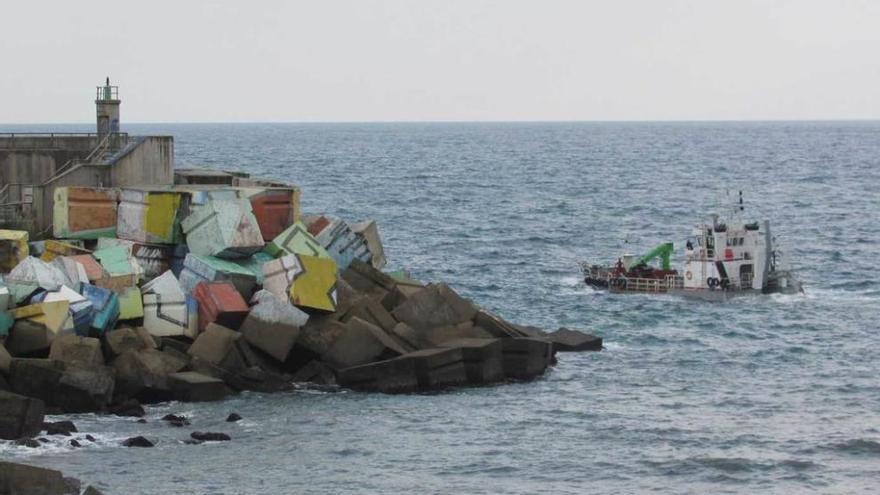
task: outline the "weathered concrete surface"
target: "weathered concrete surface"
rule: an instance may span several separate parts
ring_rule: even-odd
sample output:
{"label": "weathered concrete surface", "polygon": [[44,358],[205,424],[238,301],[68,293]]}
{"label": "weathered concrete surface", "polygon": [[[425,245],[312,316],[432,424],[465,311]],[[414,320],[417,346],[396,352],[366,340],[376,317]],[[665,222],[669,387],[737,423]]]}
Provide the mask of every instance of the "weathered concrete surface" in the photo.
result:
{"label": "weathered concrete surface", "polygon": [[603,339],[599,337],[563,327],[546,335],[546,339],[551,341],[558,352],[565,352],[597,351],[602,349]]}
{"label": "weathered concrete surface", "polygon": [[71,334],[63,334],[57,336],[53,341],[50,348],[49,359],[60,361],[69,366],[77,366],[89,368],[103,366],[104,362],[100,339],[94,338],[82,337]]}
{"label": "weathered concrete surface", "polygon": [[191,252],[205,256],[215,256],[223,258],[239,258],[249,256],[262,249],[264,244],[257,220],[254,216],[249,201],[240,199],[228,201],[220,200],[211,201],[185,218],[181,225],[187,237],[187,243]]}
{"label": "weathered concrete surface", "polygon": [[425,329],[458,324],[473,319],[477,313],[477,309],[471,302],[464,299],[443,283],[431,285],[409,297],[405,302],[395,308],[392,313],[397,320],[404,322],[416,329]]}
{"label": "weathered concrete surface", "polygon": [[251,297],[257,282],[257,277],[252,271],[230,260],[220,258],[213,256],[203,256],[193,253],[188,253],[185,257],[182,270],[180,274],[180,285],[188,293],[193,291],[198,283],[204,281],[226,281],[232,283],[246,301]]}
{"label": "weathered concrete surface", "polygon": [[27,258],[29,254],[28,244],[29,236],[28,231],[4,230],[0,229],[0,273],[8,273],[14,269],[19,263]]}
{"label": "weathered concrete surface", "polygon": [[183,336],[195,338],[197,334],[197,304],[193,298],[187,297],[176,278],[171,271],[167,271],[141,288],[143,298],[144,316],[143,326],[152,335],[157,337],[168,336]]}
{"label": "weathered concrete surface", "polygon": [[111,360],[127,351],[139,351],[156,348],[155,342],[146,330],[142,328],[121,328],[111,331],[104,335],[103,341],[106,356]]}
{"label": "weathered concrete surface", "polygon": [[228,370],[241,370],[249,366],[247,355],[248,350],[242,348],[247,345],[242,334],[211,322],[204,332],[199,335],[187,351],[189,355]]}
{"label": "weathered concrete surface", "polygon": [[411,360],[415,362],[415,368],[418,384],[420,390],[434,390],[467,383],[468,377],[461,348],[434,348],[411,352],[396,359],[401,360]]}
{"label": "weathered concrete surface", "polygon": [[538,339],[526,338],[502,338],[503,364],[505,377],[522,380],[528,380],[541,375],[552,362],[553,356],[552,343]]}
{"label": "weathered concrete surface", "polygon": [[372,220],[368,220],[363,222],[352,224],[351,229],[359,238],[363,239],[371,256],[370,263],[374,268],[381,270],[386,265],[386,260],[383,247],[376,222]]}
{"label": "weathered concrete surface", "polygon": [[60,471],[4,461],[0,461],[0,494],[7,495],[71,495]]}
{"label": "weathered concrete surface", "polygon": [[[179,193],[171,191],[129,188],[121,190],[118,211],[117,234],[119,238],[146,243],[167,244],[176,244],[179,237],[179,226],[177,215],[181,199]],[[150,181],[143,184],[152,184]]]}
{"label": "weathered concrete surface", "polygon": [[126,350],[112,362],[112,366],[116,372],[116,398],[121,399],[138,396],[149,400],[155,398],[163,399],[170,396],[170,387],[168,381],[168,375],[182,370],[188,364],[186,360],[177,357],[170,353],[147,348],[142,350]]}
{"label": "weathered concrete surface", "polygon": [[390,338],[385,331],[378,327],[357,317],[353,318],[343,326],[342,331],[332,344],[329,349],[322,357],[324,361],[339,369],[347,368],[360,365],[379,360],[384,356],[389,357],[397,356],[406,352],[399,344]]}
{"label": "weathered concrete surface", "polygon": [[463,338],[445,341],[440,347],[448,347],[460,349],[463,358],[468,381],[473,384],[486,384],[501,381],[504,377],[502,343],[500,339],[470,338]]}
{"label": "weathered concrete surface", "polygon": [[200,331],[204,331],[211,322],[232,329],[238,329],[248,314],[250,309],[241,295],[230,282],[200,282],[192,293],[198,303],[198,313],[199,317],[198,326]]}
{"label": "weathered concrete surface", "polygon": [[221,400],[231,393],[222,380],[196,372],[189,371],[170,374],[168,377],[172,393],[176,400],[196,402],[212,401]]}
{"label": "weathered concrete surface", "polygon": [[101,237],[116,237],[118,190],[113,188],[67,187],[57,187],[54,192],[53,225],[53,233],[56,238],[65,239],[95,239]]}
{"label": "weathered concrete surface", "polygon": [[35,436],[40,433],[44,419],[45,407],[42,400],[24,396],[0,390],[0,439],[11,440]]}
{"label": "weathered concrete surface", "polygon": [[343,369],[339,371],[337,377],[340,385],[356,390],[362,391],[388,393],[411,393],[417,391],[419,387],[419,383],[416,371],[416,361],[411,359],[391,359]]}

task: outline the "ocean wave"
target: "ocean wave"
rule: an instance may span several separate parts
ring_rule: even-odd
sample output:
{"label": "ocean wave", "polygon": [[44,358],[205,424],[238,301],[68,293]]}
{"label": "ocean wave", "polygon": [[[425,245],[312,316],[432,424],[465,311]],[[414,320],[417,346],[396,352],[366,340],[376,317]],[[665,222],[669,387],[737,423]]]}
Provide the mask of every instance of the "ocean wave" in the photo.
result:
{"label": "ocean wave", "polygon": [[859,438],[860,439],[852,439],[842,442],[829,444],[824,446],[825,449],[849,454],[860,455],[880,456],[880,441],[876,440]]}

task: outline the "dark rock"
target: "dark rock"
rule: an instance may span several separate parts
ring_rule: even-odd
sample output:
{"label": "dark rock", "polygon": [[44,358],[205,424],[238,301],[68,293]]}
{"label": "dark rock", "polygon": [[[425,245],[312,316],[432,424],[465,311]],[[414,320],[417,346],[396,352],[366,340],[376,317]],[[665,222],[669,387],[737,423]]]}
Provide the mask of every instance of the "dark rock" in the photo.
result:
{"label": "dark rock", "polygon": [[227,441],[231,440],[230,436],[224,433],[212,432],[192,432],[190,436],[192,439],[202,441]]}
{"label": "dark rock", "polygon": [[473,384],[485,384],[499,381],[504,378],[502,343],[499,339],[457,339],[444,342],[441,347],[455,347],[461,350],[465,365],[468,381]]}
{"label": "dark rock", "polygon": [[11,355],[16,356],[28,356],[36,353],[40,353],[45,356],[45,352],[49,349],[54,333],[44,325],[27,319],[19,319],[15,323],[4,345]]}
{"label": "dark rock", "polygon": [[568,352],[597,351],[602,349],[603,339],[599,337],[563,327],[554,332],[547,334],[546,338],[554,343],[554,348],[560,352]]}
{"label": "dark rock", "polygon": [[324,361],[337,368],[346,368],[356,366],[383,359],[398,356],[407,352],[395,339],[393,339],[381,328],[357,317],[352,317],[345,325],[342,333],[335,341],[329,350],[321,357]]}
{"label": "dark rock", "polygon": [[141,404],[135,399],[128,399],[120,403],[112,405],[108,408],[108,412],[117,416],[130,417],[141,417],[145,415],[145,411]]}
{"label": "dark rock", "polygon": [[337,320],[335,315],[313,315],[301,329],[299,337],[297,341],[296,347],[301,347],[319,356],[326,354],[335,342],[345,331],[345,325]]}
{"label": "dark rock", "polygon": [[340,370],[337,376],[340,385],[356,390],[363,391],[387,393],[409,393],[417,391],[419,385],[416,371],[415,360],[390,359]]}
{"label": "dark rock", "polygon": [[455,325],[473,319],[478,310],[471,302],[464,299],[444,283],[432,284],[410,296],[406,301],[395,308],[392,313],[397,320],[404,322],[414,328],[425,329],[444,326]]}
{"label": "dark rock", "polygon": [[103,354],[101,348],[101,341],[96,338],[83,337],[70,333],[65,333],[57,336],[53,339],[50,349],[49,358],[55,360],[63,362],[69,366],[78,366],[88,368],[100,367],[104,365]]}
{"label": "dark rock", "polygon": [[44,437],[40,437],[36,439],[42,443],[49,443],[50,441],[50,440]]}
{"label": "dark rock", "polygon": [[242,418],[239,414],[235,413],[230,413],[226,419],[226,422],[236,422],[241,420]]}
{"label": "dark rock", "polygon": [[161,337],[161,350],[166,351],[173,350],[183,354],[187,354],[187,352],[192,343],[192,341],[185,337]]}
{"label": "dark rock", "polygon": [[14,392],[18,394],[41,399],[47,405],[53,404],[55,390],[64,372],[65,364],[58,361],[44,359],[14,358],[11,363],[9,380]]}
{"label": "dark rock", "polygon": [[48,435],[58,435],[69,436],[73,433],[78,431],[74,423],[69,420],[61,420],[63,421],[51,422],[44,422],[42,425],[42,429],[46,431]]}
{"label": "dark rock", "polygon": [[70,413],[90,412],[103,410],[110,401],[113,396],[115,381],[112,368],[101,366],[89,368],[68,367],[60,379],[54,392],[53,404],[61,407],[63,411]]}
{"label": "dark rock", "polygon": [[149,349],[155,349],[156,347],[152,337],[144,329],[122,328],[105,333],[103,337],[104,343],[104,347],[108,360],[119,356],[128,351],[132,351],[137,352]]}
{"label": "dark rock", "polygon": [[81,447],[81,444],[75,439],[71,439],[69,443],[72,447]]}
{"label": "dark rock", "polygon": [[91,485],[86,488],[82,495],[104,495],[101,491]]}
{"label": "dark rock", "polygon": [[0,391],[0,438],[9,440],[35,436],[41,431],[45,410],[43,400],[27,397],[9,392]]}
{"label": "dark rock", "polygon": [[96,442],[96,440],[92,435],[88,434],[86,434],[85,437],[85,439],[91,442]]}
{"label": "dark rock", "polygon": [[197,440],[190,438],[186,439],[185,438],[182,442],[185,444],[190,445],[198,445],[204,443],[202,440]]}
{"label": "dark rock", "polygon": [[504,374],[508,378],[527,380],[540,376],[550,364],[553,358],[552,343],[538,339],[526,338],[506,338],[501,340],[502,344]]}
{"label": "dark rock", "polygon": [[147,420],[143,418],[141,418],[136,421],[136,422],[142,424],[146,424],[147,422]]}
{"label": "dark rock", "polygon": [[397,360],[414,360],[419,390],[433,390],[467,383],[467,374],[461,348],[436,348],[417,351],[403,355]]}
{"label": "dark rock", "polygon": [[231,393],[222,380],[193,371],[174,373],[169,375],[169,382],[173,395],[176,400],[192,402],[199,401],[212,401],[221,400]]}
{"label": "dark rock", "polygon": [[301,368],[292,376],[291,381],[295,383],[311,383],[319,385],[332,385],[336,384],[336,378],[335,374],[331,368],[325,364],[314,359]]}
{"label": "dark rock", "polygon": [[56,470],[48,469],[8,462],[0,461],[0,493],[14,495],[20,494],[49,495],[66,495],[68,492],[61,472]]}
{"label": "dark rock", "polygon": [[160,419],[167,422],[171,426],[177,427],[181,427],[190,425],[188,418],[182,415],[167,414]]}
{"label": "dark rock", "polygon": [[161,397],[163,392],[170,399],[170,389],[167,376],[182,369],[187,366],[187,362],[165,352],[152,349],[137,351],[126,351],[115,360],[112,365],[116,372],[117,385],[115,399],[122,400],[136,396],[140,397],[157,395]]}
{"label": "dark rock", "polygon": [[65,485],[66,493],[72,495],[79,495],[81,491],[81,481],[78,479],[70,477],[63,477],[63,481]]}
{"label": "dark rock", "polygon": [[137,436],[126,439],[121,444],[126,447],[153,447],[154,443],[142,436]]}
{"label": "dark rock", "polygon": [[22,438],[15,441],[15,445],[23,446],[31,448],[37,448],[41,446],[41,442],[31,438]]}
{"label": "dark rock", "polygon": [[8,375],[10,373],[10,369],[12,357],[5,347],[1,341],[0,344],[0,378],[4,375]]}

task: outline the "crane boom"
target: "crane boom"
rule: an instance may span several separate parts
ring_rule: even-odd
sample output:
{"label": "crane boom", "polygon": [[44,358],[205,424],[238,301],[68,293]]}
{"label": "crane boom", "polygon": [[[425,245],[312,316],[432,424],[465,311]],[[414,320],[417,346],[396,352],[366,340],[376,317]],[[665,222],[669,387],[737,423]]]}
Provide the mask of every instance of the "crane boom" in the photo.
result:
{"label": "crane boom", "polygon": [[664,243],[657,246],[637,260],[634,266],[645,264],[656,258],[661,258],[662,268],[664,270],[670,270],[671,267],[670,258],[674,250],[673,243]]}

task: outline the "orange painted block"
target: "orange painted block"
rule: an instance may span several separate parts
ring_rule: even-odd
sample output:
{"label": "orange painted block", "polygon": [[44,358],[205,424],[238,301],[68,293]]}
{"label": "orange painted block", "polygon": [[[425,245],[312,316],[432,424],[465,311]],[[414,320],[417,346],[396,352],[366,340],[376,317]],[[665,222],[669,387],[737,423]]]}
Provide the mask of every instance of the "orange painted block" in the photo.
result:
{"label": "orange painted block", "polygon": [[197,284],[193,291],[193,295],[198,303],[198,324],[199,332],[203,332],[210,323],[215,323],[231,329],[238,329],[249,312],[249,307],[235,287],[229,282],[203,282]]}

